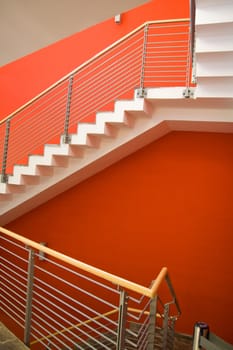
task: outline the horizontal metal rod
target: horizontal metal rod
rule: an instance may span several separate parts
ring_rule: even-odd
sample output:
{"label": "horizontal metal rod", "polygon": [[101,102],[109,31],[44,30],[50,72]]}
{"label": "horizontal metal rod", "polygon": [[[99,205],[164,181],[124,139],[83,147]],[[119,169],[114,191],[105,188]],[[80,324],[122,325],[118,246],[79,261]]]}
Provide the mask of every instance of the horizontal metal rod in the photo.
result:
{"label": "horizontal metal rod", "polygon": [[[2,279],[6,281],[7,282],[11,283],[10,280],[10,279],[14,281],[15,281],[15,288],[17,288],[17,285],[21,285],[24,289],[25,287],[25,283],[23,283],[23,282],[16,279],[16,278],[12,276],[11,275],[9,280],[9,274],[5,273],[3,269],[2,271],[1,271],[3,275],[2,274]],[[3,276],[4,275],[8,276],[7,277],[7,278]]]}
{"label": "horizontal metal rod", "polygon": [[[1,295],[1,298],[5,300],[8,304],[10,304],[13,308],[11,309],[8,305],[4,304],[5,309],[6,308],[16,315],[17,315],[18,318],[23,319],[19,314],[25,315],[24,314],[24,310],[21,309],[13,303],[3,295]],[[14,310],[14,309],[18,311],[17,312],[15,311]]]}
{"label": "horizontal metal rod", "polygon": [[[53,335],[56,335],[64,333],[69,331],[73,329],[76,329],[84,325],[92,322],[95,320],[97,320],[105,317],[106,319],[106,316],[109,316],[118,312],[118,309],[114,309],[110,311],[105,313],[102,315],[97,316],[93,318],[90,318],[86,320],[76,324],[72,325],[69,327],[63,328],[58,332],[54,334]],[[51,334],[48,334],[44,339],[49,339],[52,335]],[[34,341],[30,344],[32,345],[38,342],[43,339],[40,339],[41,340]],[[108,329],[108,330],[115,334],[116,333],[109,328]]]}
{"label": "horizontal metal rod", "polygon": [[[8,276],[10,276],[10,278],[12,277],[13,279],[12,275],[13,274],[20,278],[21,279],[25,281],[27,281],[27,279],[25,271],[23,271],[24,274],[25,276],[22,275],[11,268],[5,264],[6,265],[2,265],[5,269],[6,270],[11,273],[11,274],[10,274],[3,270],[1,271],[4,273]],[[17,267],[18,266],[15,266],[15,270]],[[20,271],[21,272],[22,274],[22,271]]]}
{"label": "horizontal metal rod", "polygon": [[[16,318],[13,317],[12,314],[5,309],[6,305],[3,305],[5,306],[1,308],[2,313],[3,312],[9,317],[17,324],[21,327],[24,328],[24,323],[24,318],[19,317],[15,312],[15,314],[23,323],[19,323],[21,322]],[[14,313],[13,310],[12,312]]]}
{"label": "horizontal metal rod", "polygon": [[[87,276],[71,269],[54,261],[49,259],[45,257],[45,261],[49,261],[51,264],[61,268],[62,269],[75,275],[90,282],[100,286],[104,288],[109,290],[110,291],[119,295],[120,294],[119,290],[113,288],[108,286],[107,285],[90,278],[90,277]],[[38,255],[39,257],[39,254]]]}
{"label": "horizontal metal rod", "polygon": [[[27,250],[26,246],[23,246],[18,243],[11,240],[7,237],[3,236],[0,236],[0,240],[1,239],[7,242],[12,245],[16,246],[21,249],[25,251],[27,251]],[[8,250],[5,248],[6,251],[10,252],[12,251]],[[3,246],[0,247],[3,249]]]}
{"label": "horizontal metal rod", "polygon": [[[21,293],[25,295],[25,301],[26,299],[26,293],[27,295],[26,291],[25,284],[24,286],[21,282],[21,284],[25,290],[21,289],[17,284],[10,281],[8,277],[1,276],[3,277],[1,278],[2,280],[0,283],[2,284],[5,289],[6,287],[6,285],[3,285],[2,281],[4,281],[9,284],[13,287],[12,290],[12,294],[14,289],[15,289],[19,291]],[[17,279],[16,281],[19,285],[20,283],[17,282]],[[2,287],[1,289],[3,289]]]}
{"label": "horizontal metal rod", "polygon": [[[111,332],[111,329],[107,327],[103,324],[98,322],[99,319],[103,319],[105,321],[107,320],[109,325],[110,324],[115,327],[117,326],[117,323],[108,318],[107,316],[111,315],[118,311],[118,309],[114,309],[115,312],[105,312],[107,313],[101,315],[96,312],[99,315],[95,317],[92,317],[89,315],[78,310],[77,308],[76,313],[76,314],[80,314],[80,315],[85,317],[86,321],[81,320],[76,316],[78,315],[72,315],[72,320],[75,320],[75,323],[72,323],[62,316],[59,313],[48,307],[37,299],[36,299],[34,303],[36,303],[41,306],[40,307],[40,312],[43,313],[42,308],[46,309],[48,311],[69,325],[69,327],[64,327],[64,329],[70,330],[70,329],[79,327],[87,325],[92,322],[93,323],[100,326],[101,328],[105,328],[106,331]],[[42,296],[37,293],[35,293],[37,297],[41,297],[41,299],[45,301],[52,306],[57,307],[57,309],[63,313],[68,316],[71,316],[70,312],[66,310],[65,310],[60,307],[59,307],[54,303],[49,300],[44,299]],[[73,307],[72,309],[73,313],[75,310]],[[44,315],[46,316],[44,317],[50,317],[48,316]]]}
{"label": "horizontal metal rod", "polygon": [[[39,320],[39,325],[46,333],[51,335],[49,339],[53,338],[59,341],[61,341],[62,344],[65,345],[61,339],[61,337],[57,337],[57,335],[61,335],[60,334],[57,328],[53,325],[52,324],[54,323],[59,326],[61,327],[62,325],[54,319],[47,314],[47,315],[39,308],[35,308],[35,306],[34,305],[33,312],[33,317],[34,317],[33,321],[34,323],[34,319]],[[70,339],[67,335],[63,334],[62,333],[62,338],[64,338],[64,340],[70,341]],[[51,322],[47,322],[44,316],[46,316]],[[38,314],[35,310],[39,311],[43,316],[43,317]],[[70,333],[71,336],[75,337],[75,334],[71,332]],[[45,339],[47,338],[48,340],[48,337],[45,337]],[[47,326],[48,326],[48,328],[44,327]],[[29,344],[32,345],[32,343]]]}
{"label": "horizontal metal rod", "polygon": [[[61,304],[66,306],[67,308],[72,310],[72,312],[79,312],[83,316],[87,318],[91,316],[81,311],[76,307],[74,307],[69,304],[63,300],[48,292],[38,286],[36,286],[36,287],[57,301]],[[99,315],[99,313],[95,310],[82,303],[77,300],[66,295],[67,298],[76,304],[84,308],[84,309],[89,311],[95,315]],[[67,316],[71,315],[70,314],[59,306],[47,298],[44,297],[35,290],[34,293],[36,295],[46,302],[54,306],[62,312],[68,315]],[[64,293],[60,292],[60,294],[64,295]],[[112,320],[108,319],[106,320],[110,321]]]}
{"label": "horizontal metal rod", "polygon": [[[32,345],[36,342],[37,343],[39,343],[45,346],[46,348],[48,345],[48,343],[45,343],[44,340],[46,340],[46,337],[36,328],[32,326],[32,330],[34,330],[34,332],[39,334],[40,336],[40,338],[39,338],[32,332],[33,337],[36,339],[35,341],[31,342],[31,346]],[[89,346],[90,348],[92,348],[91,344],[90,346],[89,345],[89,343],[84,340],[84,339],[77,335],[77,339],[83,343]],[[49,342],[52,346],[53,345],[53,341],[49,340]],[[78,345],[79,344],[75,344],[76,348]],[[82,349],[84,348],[80,347],[78,348]],[[93,348],[94,350],[96,349],[94,348]]]}
{"label": "horizontal metal rod", "polygon": [[0,259],[6,263],[7,264],[2,265],[4,266],[8,266],[7,265],[13,266],[13,268],[18,270],[23,274],[27,275],[27,272],[16,264],[11,262],[8,257],[8,259],[7,259],[2,256],[1,255]]}
{"label": "horizontal metal rod", "polygon": [[[20,290],[21,293],[25,295],[25,297],[24,297],[21,295],[16,291],[15,292],[15,287],[14,289],[9,287],[9,286],[5,284],[4,287],[4,294],[9,295],[11,298],[13,293],[16,297],[17,297],[16,302],[18,302],[17,298],[18,299],[22,299],[20,300],[24,302],[23,304],[21,302],[21,305],[24,305],[25,306],[26,301],[26,293]],[[9,294],[6,290],[10,291]]]}
{"label": "horizontal metal rod", "polygon": [[5,247],[1,247],[2,250],[6,252],[20,260],[25,262],[26,264],[27,262],[27,260],[14,253],[10,250],[6,249]]}
{"label": "horizontal metal rod", "polygon": [[[31,326],[31,330],[32,329],[35,331],[41,336],[44,334],[42,333],[37,329],[39,328],[46,332],[48,331],[41,325],[42,324],[34,320],[33,322],[37,327],[37,328],[33,326]],[[53,346],[53,348],[55,348],[59,350],[62,350],[62,348],[56,344],[56,338],[54,343],[54,341],[50,339],[49,343],[46,344],[46,350],[48,346]],[[70,348],[69,350],[71,350]]]}
{"label": "horizontal metal rod", "polygon": [[[71,287],[75,290],[80,292],[102,303],[111,307],[114,307],[114,305],[106,300],[103,299],[88,291],[70,282],[69,282],[61,277],[58,276],[50,272],[46,271],[43,271],[51,277],[55,278],[56,280],[60,281],[66,285],[70,286]],[[48,287],[52,288],[52,286],[41,280],[37,278],[35,278],[35,280],[44,284]],[[56,291],[68,298],[68,296],[64,293],[63,293],[59,290]]]}

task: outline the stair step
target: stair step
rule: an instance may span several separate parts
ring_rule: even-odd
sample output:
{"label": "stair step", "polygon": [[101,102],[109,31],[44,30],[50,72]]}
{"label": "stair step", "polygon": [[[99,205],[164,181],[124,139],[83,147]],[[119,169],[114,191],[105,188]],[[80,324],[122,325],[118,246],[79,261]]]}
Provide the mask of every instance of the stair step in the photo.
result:
{"label": "stair step", "polygon": [[226,52],[233,51],[233,43],[232,39],[233,27],[233,22],[228,23],[208,24],[205,25],[197,26],[196,31],[196,53],[205,52]]}
{"label": "stair step", "polygon": [[214,78],[219,77],[233,77],[233,51],[231,52],[216,52],[209,54],[211,53],[201,53],[197,54],[196,76],[199,77],[210,77]]}
{"label": "stair step", "polygon": [[233,77],[217,77],[213,78],[209,77],[198,77],[198,85],[196,91],[196,97],[213,98],[233,98]]}
{"label": "stair step", "polygon": [[199,25],[209,23],[218,23],[229,22],[233,21],[233,4],[232,0],[223,0],[219,1],[207,0],[197,0],[196,3],[197,8],[196,15],[196,24]]}

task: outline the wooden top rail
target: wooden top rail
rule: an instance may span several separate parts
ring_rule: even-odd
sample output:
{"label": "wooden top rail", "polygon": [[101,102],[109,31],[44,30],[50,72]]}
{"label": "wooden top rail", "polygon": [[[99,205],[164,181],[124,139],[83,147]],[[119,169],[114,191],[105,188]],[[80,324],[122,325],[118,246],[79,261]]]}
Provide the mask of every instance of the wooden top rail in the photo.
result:
{"label": "wooden top rail", "polygon": [[167,274],[168,274],[168,269],[165,267],[163,267],[159,273],[156,279],[152,285],[151,289],[150,287],[151,295],[152,298],[155,297],[158,291],[159,287],[164,279],[165,279]]}
{"label": "wooden top rail", "polygon": [[149,21],[145,22],[141,25],[120,39],[116,41],[112,44],[80,65],[72,71],[70,72],[59,80],[37,95],[32,99],[9,115],[2,120],[0,121],[0,125],[4,123],[8,119],[13,117],[18,113],[29,106],[50,91],[63,82],[71,76],[75,74],[83,68],[85,67],[118,45],[140,30],[147,25],[154,24],[174,23],[175,22],[185,22],[190,21],[190,18],[180,18],[178,19],[171,19],[163,20]]}
{"label": "wooden top rail", "polygon": [[51,249],[33,241],[0,226],[0,232],[4,233],[5,235],[22,243],[27,246],[35,249],[51,256],[82,270],[92,274],[101,278],[114,284],[135,292],[139,294],[144,295],[152,299],[158,292],[159,287],[162,282],[167,274],[167,267],[162,268],[158,276],[152,286],[152,288],[147,288],[136,283],[127,280],[94,267],[82,262]]}

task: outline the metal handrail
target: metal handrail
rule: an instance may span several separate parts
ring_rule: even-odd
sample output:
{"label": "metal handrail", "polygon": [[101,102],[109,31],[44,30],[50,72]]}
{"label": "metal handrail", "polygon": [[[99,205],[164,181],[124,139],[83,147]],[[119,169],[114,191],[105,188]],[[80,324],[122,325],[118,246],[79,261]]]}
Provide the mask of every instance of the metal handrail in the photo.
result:
{"label": "metal handrail", "polygon": [[0,120],[0,125],[2,124],[8,119],[13,117],[18,113],[27,107],[50,91],[70,77],[75,74],[82,69],[87,66],[91,63],[95,61],[95,60],[111,50],[112,49],[143,28],[147,25],[152,24],[172,23],[179,22],[186,22],[190,20],[190,18],[183,18],[181,19],[180,18],[176,19],[158,20],[153,21],[149,21],[145,22],[136,28],[132,31],[110,45],[106,48],[83,63],[56,82],[44,90],[29,101],[17,109],[2,120]]}

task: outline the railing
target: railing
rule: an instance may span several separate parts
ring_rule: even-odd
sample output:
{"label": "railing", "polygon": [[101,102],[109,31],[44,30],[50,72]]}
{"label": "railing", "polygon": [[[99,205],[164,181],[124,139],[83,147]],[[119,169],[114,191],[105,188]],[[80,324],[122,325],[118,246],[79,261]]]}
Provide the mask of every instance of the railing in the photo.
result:
{"label": "railing", "polygon": [[155,343],[164,349],[172,349],[172,342],[175,322],[181,313],[179,305],[166,268],[162,268],[157,277],[148,288],[95,268],[21,236],[4,228],[0,228],[0,250],[1,274],[0,283],[1,293],[0,302],[2,319],[8,325],[13,325],[24,331],[23,337],[24,343],[32,349],[55,349],[59,350],[78,349],[154,349]]}
{"label": "railing", "polygon": [[116,99],[133,97],[134,89],[138,88],[139,97],[143,97],[145,88],[169,86],[183,86],[188,89],[190,85],[191,67],[190,23],[188,18],[147,22],[104,50],[60,80],[0,122],[0,174],[1,182],[7,182],[9,177],[13,172],[14,164],[27,164],[29,154],[42,154],[44,145],[50,143],[69,143],[71,134],[77,131],[77,125],[81,122],[94,122],[96,111],[113,109],[114,101]]}
{"label": "railing", "polygon": [[197,322],[195,325],[194,329],[193,344],[193,350],[205,349],[208,350],[233,350],[233,345],[230,344],[225,341],[216,335],[214,333],[210,332],[208,324],[204,322]]}

